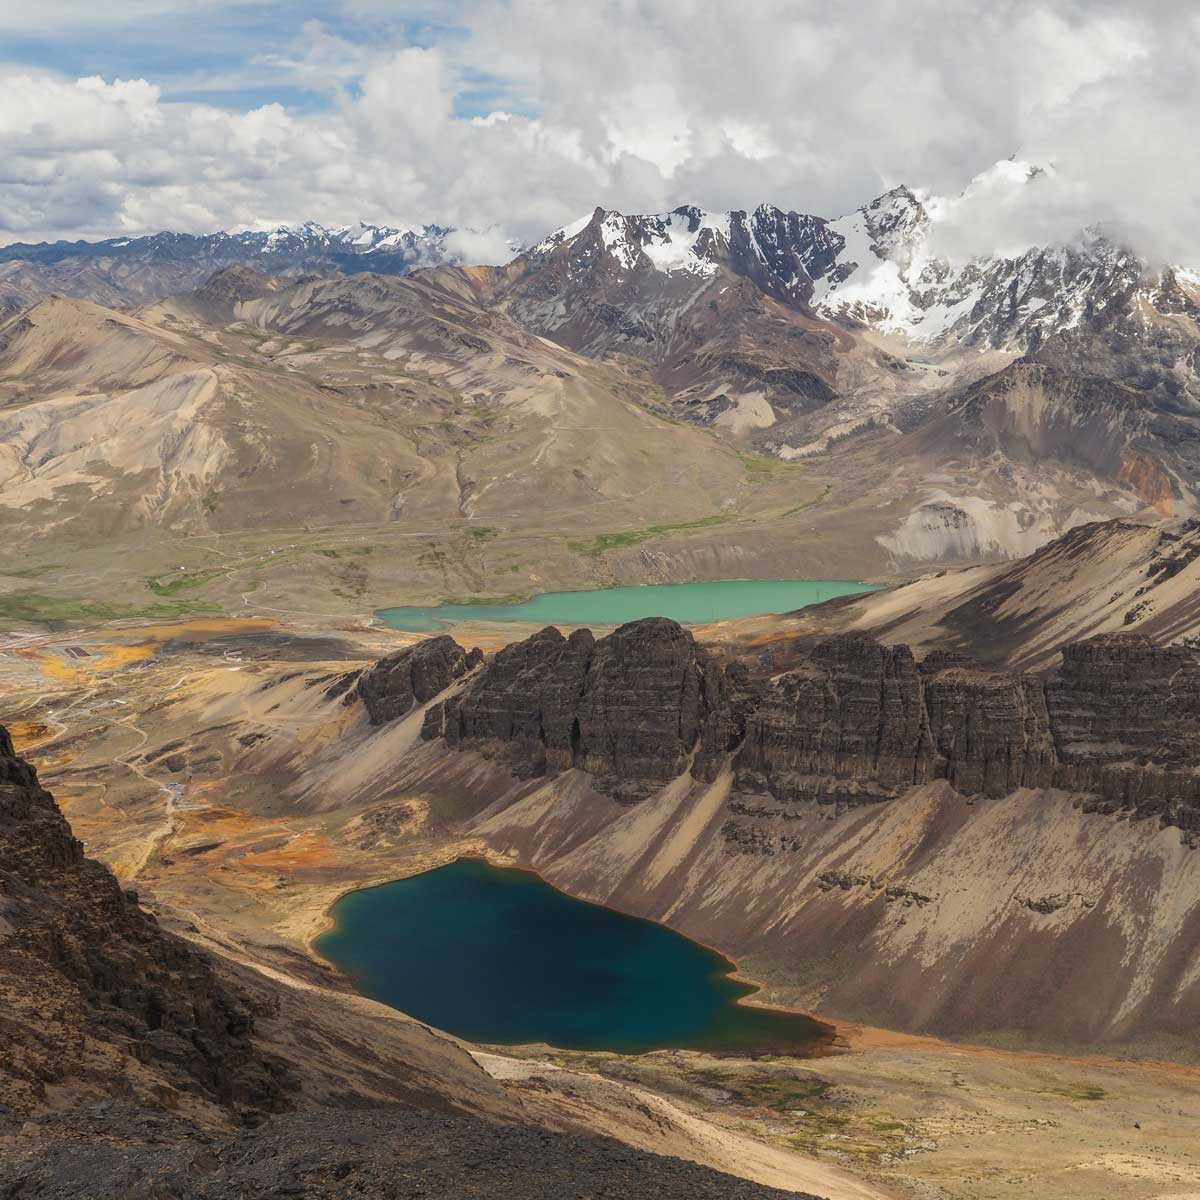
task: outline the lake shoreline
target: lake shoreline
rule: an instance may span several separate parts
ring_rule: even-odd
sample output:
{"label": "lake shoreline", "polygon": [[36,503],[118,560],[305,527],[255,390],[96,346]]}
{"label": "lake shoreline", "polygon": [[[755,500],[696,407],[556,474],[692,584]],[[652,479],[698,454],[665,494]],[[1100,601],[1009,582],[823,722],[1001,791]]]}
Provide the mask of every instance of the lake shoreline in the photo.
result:
{"label": "lake shoreline", "polygon": [[666,616],[688,625],[704,625],[726,620],[793,612],[848,595],[858,595],[887,585],[848,579],[729,579],[703,582],[631,585],[532,593],[524,598],[509,596],[447,599],[435,606],[399,606],[374,610],[373,617],[386,627],[404,633],[445,633],[456,625],[487,622],[535,625],[587,626],[608,628],[648,616]]}
{"label": "lake shoreline", "polygon": [[[472,863],[495,870],[524,876],[562,898],[662,932],[708,954],[719,964],[718,980],[752,989],[747,994],[728,997],[726,1003],[732,1008],[776,1018],[806,1022],[812,1033],[802,1046],[790,1042],[785,1050],[765,1040],[762,1047],[714,1044],[701,1046],[673,1045],[653,1046],[638,1050],[626,1049],[608,1051],[613,1053],[638,1055],[673,1049],[701,1051],[715,1057],[746,1060],[764,1057],[782,1057],[807,1060],[848,1052],[850,1048],[840,1024],[807,1011],[759,1002],[754,998],[766,990],[763,984],[745,973],[737,961],[717,947],[686,934],[652,918],[623,910],[613,905],[580,897],[547,879],[533,868],[511,862],[481,846],[457,846],[412,870],[341,889],[333,900],[326,903],[318,926],[305,938],[305,950],[317,961],[332,968],[351,983],[356,993],[371,998],[359,985],[351,973],[319,948],[319,941],[338,927],[334,907],[348,896],[419,878],[459,863]],[[540,1045],[540,1041],[506,1041],[453,1033],[464,1040],[494,1046]],[[406,1013],[406,1008],[376,998],[378,1002]],[[412,1017],[439,1028],[436,1018]]]}

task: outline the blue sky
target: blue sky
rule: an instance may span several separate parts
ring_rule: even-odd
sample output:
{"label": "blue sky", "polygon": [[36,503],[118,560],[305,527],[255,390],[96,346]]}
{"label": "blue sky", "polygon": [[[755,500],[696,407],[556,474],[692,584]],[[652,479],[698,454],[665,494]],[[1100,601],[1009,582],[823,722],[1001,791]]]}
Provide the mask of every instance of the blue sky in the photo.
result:
{"label": "blue sky", "polygon": [[1,55],[6,62],[45,68],[70,76],[98,75],[107,78],[144,78],[158,84],[166,101],[194,101],[232,109],[246,109],[274,101],[301,112],[317,110],[331,103],[330,88],[298,81],[286,65],[315,22],[329,38],[365,48],[382,43],[427,46],[455,35],[452,26],[431,19],[427,6],[390,5],[375,11],[357,9],[338,0],[218,0],[162,5],[160,12],[123,11],[119,0],[97,0],[95,18],[73,11],[66,20],[26,18],[12,22],[19,27],[4,32]]}
{"label": "blue sky", "polygon": [[0,241],[269,227],[281,222],[451,224],[529,240],[600,206],[627,212],[660,212],[686,202],[715,210],[770,204],[832,218],[901,183],[952,196],[989,164],[1012,155],[1057,166],[1056,184],[1037,190],[1037,211],[994,206],[956,243],[966,247],[1068,236],[1090,222],[1107,221],[1166,255],[1199,260],[1200,158],[1194,152],[1196,112],[1200,111],[1200,11],[1191,0],[954,0],[862,0],[842,5],[817,0],[488,0],[0,0]]}

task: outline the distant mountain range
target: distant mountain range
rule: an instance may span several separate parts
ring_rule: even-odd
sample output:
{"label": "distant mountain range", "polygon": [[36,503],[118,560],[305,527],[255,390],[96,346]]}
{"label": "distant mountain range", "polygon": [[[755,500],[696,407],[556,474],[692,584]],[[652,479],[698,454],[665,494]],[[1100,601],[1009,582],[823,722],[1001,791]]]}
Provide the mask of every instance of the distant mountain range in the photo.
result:
{"label": "distant mountain range", "polygon": [[[623,291],[658,276],[711,280],[722,267],[779,302],[920,345],[964,344],[979,347],[1029,350],[1052,336],[1135,304],[1166,315],[1200,313],[1200,270],[1181,266],[1157,267],[1096,231],[1083,231],[1070,243],[955,261],[938,254],[935,232],[946,211],[946,201],[899,186],[835,221],[763,204],[752,211],[711,212],[685,205],[663,214],[632,215],[599,208],[513,256],[521,273],[567,262],[564,284],[571,288],[597,272]],[[417,269],[464,263],[449,225],[404,229],[361,222],[331,229],[312,221],[273,230],[195,235],[167,232],[136,238],[0,246],[0,304],[23,305],[56,293],[117,305],[144,303],[195,288],[218,269],[240,263],[267,274],[405,274]],[[958,200],[967,202],[980,188],[1037,186],[1046,169],[1005,160],[978,177]],[[647,327],[635,317],[621,320],[609,314],[631,340],[646,340]]]}
{"label": "distant mountain range", "polygon": [[[303,493],[313,521],[368,513],[379,522],[448,503],[460,519],[519,520],[538,512],[548,492],[575,512],[629,504],[629,522],[650,526],[751,513],[773,488],[789,521],[814,502],[799,484],[827,471],[848,534],[829,554],[838,571],[1025,554],[1084,521],[1146,512],[1169,518],[1200,512],[1200,273],[1183,267],[1157,267],[1094,230],[1058,246],[959,261],[939,254],[949,202],[899,186],[837,221],[763,205],[751,211],[713,212],[694,207],[636,216],[598,208],[494,267],[457,263],[455,231],[437,225],[411,231],[362,224],[331,230],[311,223],[264,233],[178,235],[0,250],[0,364],[13,396],[0,421],[15,462],[0,459],[0,488],[41,527],[49,473],[59,482],[53,510],[96,518],[95,496],[119,491],[96,464],[128,459],[147,471],[168,463],[170,482],[122,498],[120,527],[147,519],[199,528],[235,519],[281,523],[301,504],[260,473],[264,488],[235,482],[261,455],[308,472],[315,433],[298,419],[297,395],[309,395],[324,445],[335,446],[329,485]],[[131,389],[178,375],[186,359],[197,412],[212,412],[210,384],[265,408],[253,435],[231,402],[220,408],[212,443],[195,441],[196,422],[180,409],[180,382],[161,397],[162,445],[100,449],[99,432],[64,431],[59,399],[105,392],[127,420]],[[972,187],[1041,187],[1045,171],[1005,161]],[[54,291],[137,312],[105,315],[62,304],[20,312]],[[743,480],[742,455],[774,462]],[[175,439],[186,433],[196,454],[184,468]],[[659,419],[652,456],[643,424],[647,411]],[[739,554],[761,535],[756,526],[740,535]],[[385,442],[387,467],[366,466]],[[568,427],[584,439],[567,450]]]}
{"label": "distant mountain range", "polygon": [[0,247],[0,304],[27,304],[57,293],[114,305],[145,303],[193,289],[218,270],[234,264],[249,265],[267,274],[352,274],[369,271],[396,275],[421,267],[459,261],[446,239],[454,231],[434,224],[411,230],[362,223],[330,229],[312,221],[296,226],[281,226],[270,232],[249,231],[203,235],[164,232],[145,237],[31,244],[18,243]]}

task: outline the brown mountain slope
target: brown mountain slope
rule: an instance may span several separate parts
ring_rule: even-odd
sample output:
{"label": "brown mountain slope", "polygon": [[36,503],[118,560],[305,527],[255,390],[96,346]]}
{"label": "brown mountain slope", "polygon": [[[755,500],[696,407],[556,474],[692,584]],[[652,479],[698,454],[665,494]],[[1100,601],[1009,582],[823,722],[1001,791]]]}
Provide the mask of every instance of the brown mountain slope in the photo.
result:
{"label": "brown mountain slope", "polygon": [[[147,310],[142,321],[77,301],[51,300],[6,325],[0,368],[9,379],[10,401],[0,411],[4,443],[0,498],[9,527],[59,525],[64,534],[99,528],[110,535],[145,525],[189,533],[279,527],[384,524],[394,520],[529,517],[548,494],[567,511],[609,505],[605,520],[621,522],[644,510],[666,519],[708,514],[710,507],[675,488],[665,488],[646,506],[635,499],[651,491],[643,463],[678,457],[679,470],[731,488],[740,472],[736,459],[698,436],[681,437],[612,388],[612,380],[489,314],[456,304],[422,284],[376,277],[303,282],[282,290],[276,281],[234,272],[187,302]],[[229,334],[194,318],[199,313],[233,323]]]}
{"label": "brown mountain slope", "polygon": [[1200,658],[1184,648],[1159,648],[1135,634],[1106,635],[1064,648],[1062,668],[1048,679],[988,672],[952,656],[934,654],[918,669],[906,646],[882,647],[863,634],[812,640],[797,667],[767,680],[737,664],[724,668],[672,622],[645,620],[592,643],[582,630],[566,642],[549,630],[502,652],[423,721],[433,752],[409,753],[394,763],[392,785],[407,795],[468,791],[480,797],[466,829],[492,851],[527,864],[574,893],[669,922],[740,957],[777,997],[893,1027],[974,1037],[1001,1034],[1075,1045],[1174,1043],[1192,1056],[1200,985],[1195,956],[1200,940],[1200,799],[1194,726],[1200,703]]}
{"label": "brown mountain slope", "polygon": [[[815,1200],[806,1192],[782,1191],[711,1169],[714,1160],[778,1182],[807,1177],[832,1185],[828,1194],[847,1200],[882,1200],[882,1193],[835,1170],[715,1129],[662,1101],[647,1127],[645,1102],[615,1084],[593,1114],[566,1072],[560,1086],[538,1087],[538,1103],[527,1111],[520,1083],[508,1085],[484,1071],[461,1044],[382,1007],[333,989],[333,974],[308,963],[300,975],[250,969],[247,950],[210,936],[217,955],[160,928],[104,866],[86,857],[53,800],[0,726],[0,1035],[0,1186],[7,1194],[40,1197],[222,1197],[247,1188],[319,1196],[391,1197],[399,1188],[448,1199],[472,1192],[485,1162],[491,1195],[556,1199],[567,1189],[615,1198],[650,1180],[660,1196]],[[682,1157],[668,1158],[591,1134],[595,1127]]]}
{"label": "brown mountain slope", "polygon": [[[1055,664],[1062,643],[1102,632],[1137,631],[1163,643],[1196,638],[1200,631],[1200,527],[1192,520],[1148,526],[1119,521],[1082,525],[1017,562],[937,573],[888,591],[834,603],[805,615],[823,627],[866,630],[888,641],[903,641],[923,650],[936,646],[958,648],[988,664],[1040,670]],[[769,636],[770,622],[748,623],[738,631],[741,636]]]}
{"label": "brown mountain slope", "polygon": [[290,1084],[284,1064],[264,1055],[253,1039],[254,1016],[203,955],[177,937],[165,933],[138,906],[135,893],[123,892],[108,868],[87,859],[50,795],[39,787],[32,768],[15,756],[8,732],[0,727],[0,984],[4,1002],[4,1054],[0,1062],[0,1092],[4,1103],[25,1110],[52,1104],[58,1095],[109,1093],[115,1085],[151,1105],[177,1103],[199,1110],[219,1104],[251,1110],[278,1110],[286,1105]]}

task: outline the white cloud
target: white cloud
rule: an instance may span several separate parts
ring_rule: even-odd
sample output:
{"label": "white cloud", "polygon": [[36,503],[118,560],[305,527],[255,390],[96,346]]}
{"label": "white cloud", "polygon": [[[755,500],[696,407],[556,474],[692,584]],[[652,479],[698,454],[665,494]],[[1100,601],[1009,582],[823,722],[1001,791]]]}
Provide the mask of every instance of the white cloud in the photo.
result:
{"label": "white cloud", "polygon": [[[528,241],[600,204],[629,211],[662,210],[688,201],[713,209],[763,202],[836,216],[900,181],[952,196],[988,163],[1014,155],[1058,169],[1030,188],[992,191],[980,184],[938,232],[957,254],[1063,237],[1096,220],[1110,224],[1153,254],[1200,262],[1200,159],[1194,153],[1194,122],[1200,107],[1200,13],[1171,0],[1145,7],[1111,0],[963,0],[952,6],[933,0],[866,0],[851,6],[804,0],[598,0],[571,6],[556,0],[468,0],[459,6],[429,2],[412,11],[435,22],[424,47],[379,44],[307,22],[296,44],[256,50],[263,72],[329,91],[330,108],[313,114],[274,104],[246,112],[164,101],[151,81],[73,81],[15,67],[0,71],[0,235],[7,239],[140,233],[162,227],[198,230],[304,220],[458,224],[490,230],[491,253],[506,236]],[[119,16],[163,14],[167,0],[119,0]],[[395,11],[374,0],[344,0],[354,19]],[[87,10],[78,0],[53,0],[51,8]],[[195,0],[194,8],[229,6],[232,0]],[[34,28],[9,14],[0,28]]]}

